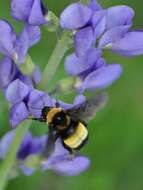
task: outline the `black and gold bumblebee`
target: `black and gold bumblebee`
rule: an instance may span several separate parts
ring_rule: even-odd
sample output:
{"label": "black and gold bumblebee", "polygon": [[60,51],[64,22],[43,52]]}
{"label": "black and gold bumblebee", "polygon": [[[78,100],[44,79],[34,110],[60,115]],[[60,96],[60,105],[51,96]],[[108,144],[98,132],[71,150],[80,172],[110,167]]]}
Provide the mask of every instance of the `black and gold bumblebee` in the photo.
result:
{"label": "black and gold bumblebee", "polygon": [[75,151],[80,149],[86,143],[88,139],[88,133],[87,126],[86,122],[93,117],[98,110],[105,104],[107,98],[108,97],[103,94],[99,94],[94,97],[87,100],[83,103],[77,106],[72,109],[65,110],[58,106],[57,104],[57,107],[46,107],[48,106],[43,107],[41,117],[39,118],[33,118],[33,120],[38,120],[38,121],[47,123],[49,128],[49,135],[47,143],[47,147],[45,151],[45,156],[48,157],[54,149],[55,142],[57,138],[61,138],[63,145],[70,153],[74,153]]}

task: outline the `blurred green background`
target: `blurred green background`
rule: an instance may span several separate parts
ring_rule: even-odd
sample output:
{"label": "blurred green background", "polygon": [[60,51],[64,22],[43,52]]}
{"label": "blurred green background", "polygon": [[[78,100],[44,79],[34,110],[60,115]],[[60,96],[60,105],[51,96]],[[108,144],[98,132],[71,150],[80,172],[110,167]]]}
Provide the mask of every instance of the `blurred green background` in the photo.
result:
{"label": "blurred green background", "polygon": [[[31,177],[26,177],[23,175],[9,183],[7,190],[41,190],[79,190],[83,189],[94,190],[143,190],[143,62],[143,56],[132,58],[125,58],[106,52],[105,57],[108,61],[110,63],[114,62],[121,63],[124,69],[122,77],[107,90],[109,94],[109,100],[108,104],[104,110],[97,114],[96,118],[91,122],[89,124],[89,128],[90,138],[89,142],[81,152],[86,155],[92,160],[91,167],[84,173],[79,176],[73,177],[63,177],[55,175],[54,173],[49,171],[42,173],[38,172]],[[40,42],[30,50],[30,54],[37,65],[38,64],[43,69],[56,42],[55,34],[51,34],[42,29],[42,38]],[[141,0],[100,0],[99,2],[105,7],[116,5],[125,4],[131,6],[136,12],[134,20],[134,28],[143,29],[143,14]],[[14,26],[17,32],[21,30],[22,24],[16,23],[10,16],[10,1],[6,0],[0,0],[0,18],[8,19]],[[0,110],[0,136],[2,136],[5,132],[9,130],[8,121],[8,115],[4,100],[0,100],[1,109]],[[46,0],[48,7],[58,15],[63,10],[65,6],[74,1],[71,0]],[[45,125],[40,128],[37,124],[31,128],[36,133],[46,130]],[[63,63],[55,77],[55,81],[63,75]],[[73,97],[64,97],[65,101],[72,100]]]}

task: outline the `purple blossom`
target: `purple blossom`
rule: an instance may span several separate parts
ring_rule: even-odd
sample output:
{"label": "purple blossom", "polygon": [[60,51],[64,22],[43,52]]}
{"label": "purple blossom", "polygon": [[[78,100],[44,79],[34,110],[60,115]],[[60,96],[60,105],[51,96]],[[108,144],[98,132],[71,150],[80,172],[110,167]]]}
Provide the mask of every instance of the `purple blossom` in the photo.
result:
{"label": "purple blossom", "polygon": [[[72,158],[68,151],[64,148],[59,139],[56,141],[55,145],[55,149],[54,151],[48,159],[43,161],[42,154],[43,150],[46,148],[47,136],[45,135],[37,137],[33,137],[31,133],[29,133],[31,132],[27,133],[23,139],[19,149],[17,152],[17,160],[19,164],[19,167],[24,174],[27,175],[32,175],[37,169],[44,170],[52,170],[61,175],[65,175],[70,176],[78,175],[89,167],[90,163],[89,159],[84,156],[76,156]],[[0,159],[5,159],[5,157],[8,151],[9,147],[8,145],[11,144],[13,139],[15,135],[15,130],[13,130],[9,132],[1,139],[0,144]],[[27,165],[27,162],[31,162],[30,161],[32,157],[33,156],[37,157],[38,162],[36,163],[35,167],[31,165],[34,163],[32,163]]]}
{"label": "purple blossom", "polygon": [[133,16],[134,18],[134,13],[133,9],[127,6],[123,5],[111,7],[106,9],[102,9],[102,7],[94,0],[90,0],[88,7],[79,3],[74,3],[68,6],[62,13],[60,18],[61,28],[71,30],[76,30],[74,37],[74,42],[77,56],[83,55],[90,47],[94,46],[101,49],[106,48],[110,49],[119,54],[127,56],[133,56],[143,54],[143,31],[137,31],[131,30],[132,22]]}
{"label": "purple blossom", "polygon": [[89,49],[83,56],[77,57],[76,54],[72,54],[67,57],[65,63],[65,68],[68,74],[78,77],[77,83],[75,84],[79,92],[82,93],[86,90],[95,90],[104,88],[110,85],[116,80],[119,78],[122,72],[122,67],[118,64],[113,64],[107,65],[105,61],[101,56],[101,51],[100,51],[96,49],[92,48],[93,49]]}
{"label": "purple blossom", "polygon": [[31,25],[39,26],[40,25],[45,24],[47,23],[46,16],[48,12],[48,11],[45,7],[42,0],[11,0],[11,13],[12,17],[18,21],[22,21],[27,23]]}
{"label": "purple blossom", "polygon": [[16,66],[10,58],[6,57],[4,59],[0,61],[0,88],[4,88],[8,86],[9,83],[13,80],[14,80],[15,77],[17,72],[17,68]]}
{"label": "purple blossom", "polygon": [[12,27],[7,21],[1,20],[0,21],[0,52],[6,56],[10,58],[20,64],[23,63],[24,63],[25,59],[26,56],[29,48],[35,44],[40,40],[40,30],[38,26],[31,26],[26,24],[21,33],[18,35],[15,33]]}

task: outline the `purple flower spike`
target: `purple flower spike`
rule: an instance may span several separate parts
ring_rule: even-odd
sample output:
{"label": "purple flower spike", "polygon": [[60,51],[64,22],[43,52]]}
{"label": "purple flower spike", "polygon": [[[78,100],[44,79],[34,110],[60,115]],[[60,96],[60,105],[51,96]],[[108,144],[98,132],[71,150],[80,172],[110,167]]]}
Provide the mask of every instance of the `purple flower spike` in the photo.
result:
{"label": "purple flower spike", "polygon": [[24,120],[28,118],[29,114],[28,110],[27,109],[25,104],[23,103],[25,102],[22,102],[18,103],[12,106],[10,110],[10,123],[12,128],[14,128],[18,125]]}
{"label": "purple flower spike", "polygon": [[107,87],[113,83],[113,81],[117,80],[120,76],[122,72],[122,67],[118,64],[110,64],[112,65],[107,65],[100,68],[90,73],[85,79],[83,83],[81,89],[82,87],[81,92],[84,92],[86,90],[90,90],[101,89]]}
{"label": "purple flower spike", "polygon": [[84,28],[78,31],[75,36],[75,42],[76,52],[77,56],[82,56],[91,46],[93,42],[94,38],[94,33],[92,27],[87,27],[85,28]]}
{"label": "purple flower spike", "polygon": [[43,4],[42,0],[11,0],[11,14],[13,17],[15,19],[19,21],[23,21],[28,23],[29,24],[37,26],[43,24],[45,24],[47,22],[45,18],[46,14],[47,16],[47,11]]}
{"label": "purple flower spike", "polygon": [[101,55],[101,51],[93,48],[89,49],[83,56],[79,57],[77,57],[74,53],[68,56],[65,61],[65,68],[68,74],[73,75],[75,76],[80,74],[89,69],[93,66],[100,57]]}
{"label": "purple flower spike", "polygon": [[17,69],[16,66],[12,61],[10,58],[6,57],[1,61],[0,62],[0,88],[4,88],[8,86],[7,85],[14,79]]}
{"label": "purple flower spike", "polygon": [[112,50],[119,54],[126,56],[134,56],[143,54],[143,31],[131,31],[133,32],[129,32],[121,39],[112,44],[111,45]]}
{"label": "purple flower spike", "polygon": [[13,104],[17,103],[21,101],[28,95],[29,91],[29,90],[28,86],[18,79],[15,80],[11,83],[9,84],[8,88],[7,88],[5,93],[6,95],[7,100]]}
{"label": "purple flower spike", "polygon": [[72,3],[74,4],[69,5],[62,13],[60,17],[60,23],[62,27],[62,28],[67,29],[77,29],[82,27],[86,25],[90,19],[92,15],[92,11],[88,7],[83,5],[79,3]]}
{"label": "purple flower spike", "polygon": [[0,52],[9,57],[13,58],[15,54],[14,47],[14,43],[16,39],[16,35],[13,30],[12,26],[7,22],[3,20],[0,20]]}

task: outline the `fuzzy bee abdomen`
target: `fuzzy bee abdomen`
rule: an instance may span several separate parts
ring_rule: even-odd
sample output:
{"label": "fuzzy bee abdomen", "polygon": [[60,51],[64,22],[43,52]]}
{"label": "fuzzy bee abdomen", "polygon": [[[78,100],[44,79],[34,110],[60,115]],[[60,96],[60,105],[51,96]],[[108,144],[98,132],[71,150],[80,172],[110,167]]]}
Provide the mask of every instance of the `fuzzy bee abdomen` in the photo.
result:
{"label": "fuzzy bee abdomen", "polygon": [[88,137],[88,132],[86,127],[80,122],[79,122],[76,128],[75,132],[65,139],[63,141],[64,144],[68,147],[72,149],[77,149],[82,146]]}

